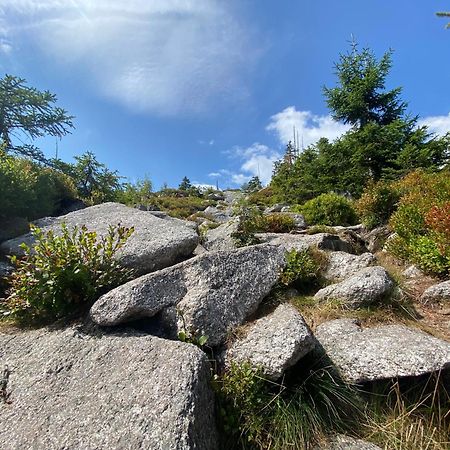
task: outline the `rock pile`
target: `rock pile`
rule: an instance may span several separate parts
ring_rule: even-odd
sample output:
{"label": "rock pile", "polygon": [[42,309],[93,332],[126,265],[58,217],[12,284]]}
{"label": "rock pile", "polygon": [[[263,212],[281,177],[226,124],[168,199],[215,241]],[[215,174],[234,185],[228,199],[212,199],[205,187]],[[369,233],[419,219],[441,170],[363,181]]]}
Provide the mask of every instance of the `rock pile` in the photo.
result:
{"label": "rock pile", "polygon": [[[154,212],[142,211],[111,203],[71,212],[63,217],[42,219],[36,225],[57,232],[63,221],[70,227],[85,225],[102,236],[111,225],[135,226],[135,231],[118,257],[123,264],[136,270],[136,278],[102,296],[91,308],[90,317],[96,324],[62,330],[45,329],[29,331],[0,332],[0,371],[9,374],[2,382],[3,403],[0,407],[1,438],[0,449],[102,449],[123,448],[215,450],[219,447],[213,396],[210,385],[211,367],[205,354],[192,344],[174,340],[181,331],[193,342],[207,336],[207,344],[228,368],[234,362],[247,362],[263,371],[268,379],[278,381],[290,370],[294,370],[306,355],[324,352],[341,376],[352,384],[402,377],[413,377],[450,369],[450,343],[403,325],[384,325],[365,329],[352,319],[339,319],[320,324],[313,333],[295,307],[288,303],[275,304],[272,309],[259,307],[277,284],[285,264],[287,250],[321,249],[327,260],[321,276],[329,283],[313,296],[318,303],[335,300],[352,309],[374,304],[392,293],[395,285],[386,270],[378,265],[372,252],[358,253],[352,242],[334,234],[259,234],[262,244],[236,249],[231,235],[236,228],[236,219],[221,216],[224,210],[210,210],[216,221],[225,223],[207,232],[202,247],[197,247],[199,240],[195,225]],[[423,302],[449,300],[449,281],[429,288],[423,295]],[[372,444],[339,435],[326,448],[378,448]],[[27,234],[3,243],[0,248],[3,253],[20,254],[20,242],[32,243],[32,236]],[[154,336],[148,331],[155,323],[167,332],[164,338]],[[237,200],[233,192],[222,196],[228,204]],[[356,233],[361,229],[354,226],[349,232]]]}

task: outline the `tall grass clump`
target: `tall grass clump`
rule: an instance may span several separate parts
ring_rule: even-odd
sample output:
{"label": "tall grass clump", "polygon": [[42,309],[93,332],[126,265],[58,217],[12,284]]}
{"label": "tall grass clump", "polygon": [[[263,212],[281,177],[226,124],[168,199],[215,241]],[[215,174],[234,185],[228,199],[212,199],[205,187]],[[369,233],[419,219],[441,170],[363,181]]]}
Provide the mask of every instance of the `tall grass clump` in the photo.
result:
{"label": "tall grass clump", "polygon": [[221,424],[224,435],[224,448],[285,450],[289,448],[298,449],[307,449],[322,436],[328,433],[353,432],[358,428],[358,421],[363,415],[357,391],[342,381],[332,368],[321,364],[307,357],[308,361],[302,360],[302,368],[296,368],[282,380],[277,382],[270,381],[264,378],[261,371],[253,368],[248,363],[232,364],[228,371],[214,381],[218,392]]}
{"label": "tall grass clump", "polygon": [[383,385],[377,386],[369,392],[366,416],[366,436],[383,448],[391,450],[446,450],[450,448],[450,394],[441,375],[434,374],[422,380],[400,380],[387,382]]}

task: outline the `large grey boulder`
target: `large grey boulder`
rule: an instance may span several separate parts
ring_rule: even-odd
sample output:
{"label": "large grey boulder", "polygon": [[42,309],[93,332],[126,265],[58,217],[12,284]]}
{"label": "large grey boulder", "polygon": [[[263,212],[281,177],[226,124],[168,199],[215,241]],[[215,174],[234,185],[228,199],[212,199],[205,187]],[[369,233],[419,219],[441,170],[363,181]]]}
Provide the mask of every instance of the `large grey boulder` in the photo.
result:
{"label": "large grey boulder", "polygon": [[237,248],[236,243],[232,236],[233,233],[237,232],[239,224],[239,218],[234,218],[229,221],[223,224],[218,227],[207,231],[203,240],[203,244],[206,249],[210,251],[225,250],[231,250]]}
{"label": "large grey boulder", "polygon": [[225,361],[227,366],[234,362],[249,362],[253,367],[261,369],[266,377],[273,380],[280,378],[286,369],[294,365],[304,356],[314,348],[315,341],[309,328],[300,314],[291,304],[281,304],[270,314],[256,321],[250,325],[245,337],[237,339],[226,352]]}
{"label": "large grey boulder", "polygon": [[168,325],[192,334],[208,336],[208,344],[213,346],[223,342],[226,338],[229,328],[241,324],[253,313],[277,281],[285,263],[285,250],[268,244],[248,247],[226,252],[209,252],[169,268],[140,277],[113,290],[101,297],[91,308],[91,317],[98,325],[109,326],[134,319],[153,316],[164,309],[176,306],[178,313],[176,323]]}
{"label": "large grey boulder", "polygon": [[315,448],[315,450],[381,450],[381,448],[374,444],[360,439],[358,439],[343,435],[337,435],[326,444]]}
{"label": "large grey boulder", "polygon": [[10,373],[6,388],[9,402],[0,404],[0,450],[17,450],[136,449],[196,449],[210,450],[218,447],[214,416],[214,399],[209,385],[210,369],[205,355],[193,345],[132,333],[97,336],[84,334],[73,327],[62,331],[37,330],[14,335],[0,334],[0,375],[7,366]]}
{"label": "large grey boulder", "polygon": [[230,205],[234,205],[238,203],[244,196],[245,194],[241,191],[224,191],[223,194],[225,203]]}
{"label": "large grey boulder", "polygon": [[332,362],[347,381],[357,383],[391,378],[416,376],[436,372],[450,368],[450,343],[434,337],[423,332],[400,325],[385,325],[372,328],[361,329],[356,320],[348,319],[338,319],[319,325],[316,330],[315,336]]}
{"label": "large grey boulder", "polygon": [[203,212],[207,217],[218,223],[225,223],[230,220],[232,213],[232,212],[231,208],[220,209],[216,207],[212,206],[208,206]]}
{"label": "large grey boulder", "polygon": [[386,270],[380,266],[374,266],[362,269],[352,276],[339,283],[330,285],[320,290],[315,294],[314,298],[319,301],[337,300],[341,300],[347,307],[356,309],[362,306],[371,304],[390,294],[394,287],[394,284]]}
{"label": "large grey boulder", "polygon": [[[192,254],[198,243],[198,236],[194,229],[180,220],[159,218],[150,213],[127,207],[117,203],[105,203],[70,213],[64,216],[47,218],[36,221],[35,224],[40,227],[46,232],[50,230],[60,233],[61,223],[66,223],[69,227],[85,225],[90,231],[95,231],[100,236],[106,235],[110,225],[116,226],[120,224],[127,227],[134,226],[135,230],[124,246],[118,254],[118,259],[123,265],[135,269],[138,275],[169,266]],[[6,254],[19,255],[24,254],[19,245],[23,242],[31,246],[34,239],[31,234],[27,234],[5,242],[0,247],[1,251]]]}
{"label": "large grey boulder", "polygon": [[263,242],[269,242],[275,245],[283,246],[288,251],[295,249],[295,250],[300,251],[312,248],[323,250],[340,251],[351,253],[355,253],[353,246],[336,235],[325,233],[321,233],[310,235],[305,234],[273,233],[259,233],[255,235]]}
{"label": "large grey boulder", "polygon": [[424,303],[431,302],[446,302],[444,301],[450,302],[450,280],[433,285],[424,291],[422,295],[420,300]]}
{"label": "large grey boulder", "polygon": [[344,252],[330,252],[328,255],[328,259],[326,267],[322,274],[325,279],[331,281],[341,281],[353,275],[362,269],[373,265],[376,263],[376,259],[372,253],[364,253],[360,255],[355,255]]}

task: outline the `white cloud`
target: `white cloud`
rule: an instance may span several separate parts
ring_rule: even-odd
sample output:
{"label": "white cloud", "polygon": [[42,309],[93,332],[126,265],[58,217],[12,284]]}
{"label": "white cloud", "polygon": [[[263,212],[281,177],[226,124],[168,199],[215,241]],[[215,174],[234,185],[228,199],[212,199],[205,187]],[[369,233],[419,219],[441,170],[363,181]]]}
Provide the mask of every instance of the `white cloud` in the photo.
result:
{"label": "white cloud", "polygon": [[13,47],[12,46],[9,42],[4,39],[0,39],[0,54],[2,53],[6,55],[9,55],[12,51]]}
{"label": "white cloud", "polygon": [[248,181],[252,176],[258,176],[264,185],[269,183],[272,175],[274,163],[281,158],[280,154],[265,145],[258,143],[254,143],[250,147],[244,148],[240,147],[236,147],[227,153],[241,160],[240,173],[231,174],[231,181],[236,184],[240,185]]}
{"label": "white cloud", "polygon": [[245,90],[240,82],[241,71],[252,64],[247,55],[252,54],[247,34],[234,17],[228,2],[213,0],[94,0],[0,0],[0,37],[8,35],[11,39],[26,40],[27,45],[35,45],[52,61],[56,61],[67,70],[79,69],[95,82],[94,87],[105,95],[135,110],[143,110],[165,115],[192,112],[205,112],[216,96],[231,99],[245,95]]}
{"label": "white cloud", "polygon": [[212,172],[208,174],[208,177],[213,178],[218,178],[222,176],[222,173],[218,172]]}
{"label": "white cloud", "polygon": [[431,116],[423,118],[418,121],[418,126],[427,126],[429,129],[429,131],[439,136],[442,136],[449,132],[450,132],[450,112],[447,116]]}
{"label": "white cloud", "polygon": [[333,140],[340,136],[350,129],[349,125],[342,124],[333,120],[330,115],[324,116],[319,116],[315,115],[309,111],[299,111],[293,106],[289,106],[279,113],[272,116],[266,130],[270,131],[274,131],[277,135],[282,144],[286,144],[290,141],[293,141],[294,131],[294,126],[298,135],[300,141],[299,146],[303,145],[305,148],[323,137]]}
{"label": "white cloud", "polygon": [[216,189],[216,186],[210,184],[202,183],[195,181],[191,184],[195,187],[196,187],[202,192],[206,191],[210,189]]}

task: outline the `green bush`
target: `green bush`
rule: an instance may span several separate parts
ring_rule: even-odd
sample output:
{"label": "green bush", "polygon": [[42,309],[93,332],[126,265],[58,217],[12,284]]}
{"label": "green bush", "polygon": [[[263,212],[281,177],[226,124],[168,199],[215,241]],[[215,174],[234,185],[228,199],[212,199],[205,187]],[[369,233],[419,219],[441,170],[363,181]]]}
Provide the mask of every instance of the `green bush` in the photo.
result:
{"label": "green bush", "polygon": [[282,213],[273,213],[261,217],[259,226],[261,232],[280,233],[287,233],[291,231],[296,228],[295,224],[295,220],[288,214]]}
{"label": "green bush", "polygon": [[0,215],[8,217],[17,216],[24,217],[30,220],[45,216],[53,215],[57,213],[63,201],[76,198],[76,189],[71,179],[62,173],[53,169],[44,167],[25,158],[19,158],[7,155],[0,151]]}
{"label": "green bush", "polygon": [[11,316],[20,321],[44,323],[71,316],[90,306],[100,295],[130,279],[131,271],[120,266],[113,256],[121,249],[132,232],[134,228],[110,227],[107,235],[98,239],[96,233],[88,231],[85,227],[69,229],[63,224],[60,236],[50,231],[46,233],[36,227],[31,228],[36,242],[32,248],[22,244],[25,255],[23,258],[11,257],[16,269],[11,277],[9,295],[0,306],[5,316]]}
{"label": "green bush", "polygon": [[311,284],[317,281],[323,264],[324,260],[321,254],[308,249],[300,251],[294,249],[287,253],[287,263],[280,277],[280,283],[286,286],[294,284],[299,286]]}
{"label": "green bush", "polygon": [[382,181],[376,183],[369,183],[366,187],[360,199],[356,201],[355,206],[359,216],[366,228],[371,229],[386,224],[392,214],[396,209],[401,196],[400,192],[394,183],[390,183]]}
{"label": "green bush", "polygon": [[425,272],[441,276],[448,276],[450,272],[450,174],[448,170],[435,173],[428,173],[421,171],[416,171],[409,174],[397,183],[396,186],[402,194],[398,208],[389,221],[389,225],[397,235],[387,242],[387,249],[396,256],[404,260],[408,260],[414,263]]}
{"label": "green bush", "polygon": [[357,222],[357,218],[355,210],[351,201],[342,196],[332,193],[327,194],[322,194],[315,198],[306,202],[301,206],[296,208],[300,213],[304,215],[306,222],[310,225],[326,225],[330,226],[337,225],[352,225]]}
{"label": "green bush", "polygon": [[235,214],[239,216],[239,223],[236,232],[232,233],[231,236],[238,247],[258,244],[260,241],[255,235],[255,233],[259,232],[261,228],[261,221],[263,220],[263,216],[258,207],[242,205],[235,210]]}

